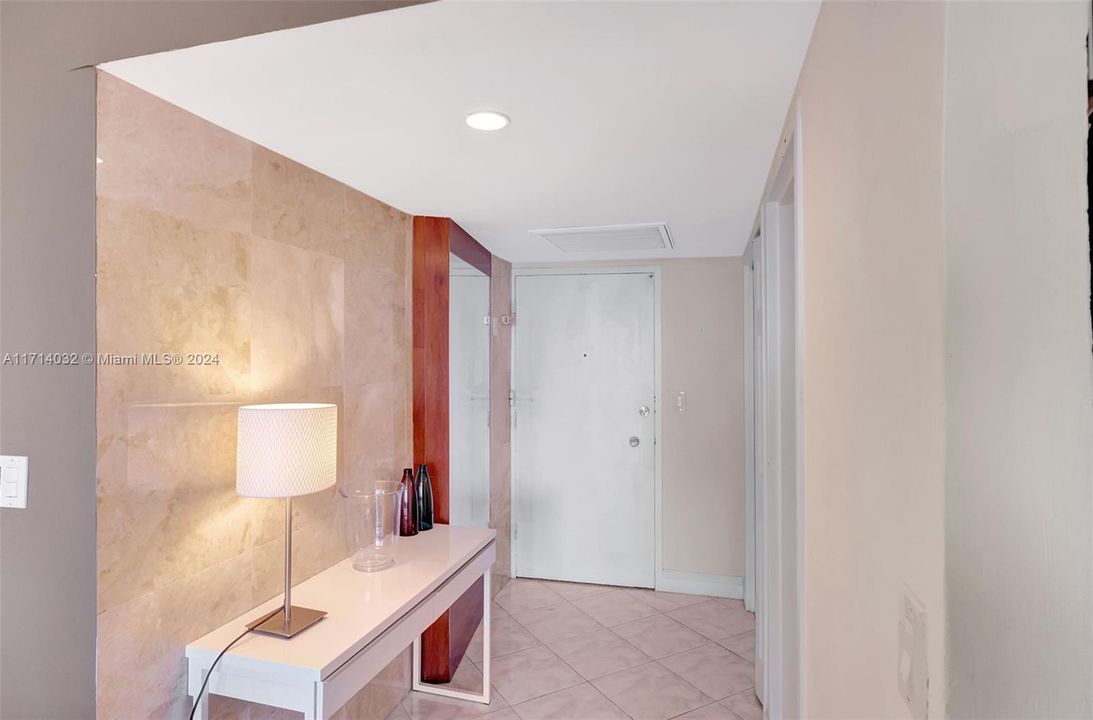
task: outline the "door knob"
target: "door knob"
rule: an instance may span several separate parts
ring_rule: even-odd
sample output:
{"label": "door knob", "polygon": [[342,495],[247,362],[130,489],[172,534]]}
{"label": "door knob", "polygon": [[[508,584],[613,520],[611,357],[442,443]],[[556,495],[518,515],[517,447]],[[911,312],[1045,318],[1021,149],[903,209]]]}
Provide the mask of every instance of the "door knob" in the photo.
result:
{"label": "door knob", "polygon": [[649,415],[650,411],[649,407],[643,405],[639,409],[639,414],[641,417],[645,417]]}
{"label": "door knob", "polygon": [[629,440],[629,444],[631,447],[635,447],[639,446],[640,442],[639,438],[635,436],[631,436]]}

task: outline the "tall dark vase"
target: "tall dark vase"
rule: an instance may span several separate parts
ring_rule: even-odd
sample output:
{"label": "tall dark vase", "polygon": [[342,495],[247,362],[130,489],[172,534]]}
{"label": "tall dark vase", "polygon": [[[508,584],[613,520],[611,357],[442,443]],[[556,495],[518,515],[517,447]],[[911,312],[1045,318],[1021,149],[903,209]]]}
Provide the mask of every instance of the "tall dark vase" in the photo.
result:
{"label": "tall dark vase", "polygon": [[425,464],[419,464],[415,487],[418,509],[418,529],[423,531],[432,529],[434,524],[433,492],[429,473]]}
{"label": "tall dark vase", "polygon": [[399,536],[412,536],[418,534],[418,515],[419,509],[413,473],[412,468],[404,468],[399,496],[400,503]]}

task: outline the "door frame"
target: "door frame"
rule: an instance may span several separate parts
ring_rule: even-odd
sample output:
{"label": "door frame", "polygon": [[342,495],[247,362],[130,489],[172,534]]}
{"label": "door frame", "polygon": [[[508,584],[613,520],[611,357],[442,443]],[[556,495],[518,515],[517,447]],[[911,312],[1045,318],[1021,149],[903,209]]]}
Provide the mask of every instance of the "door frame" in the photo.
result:
{"label": "door frame", "polygon": [[756,410],[756,400],[757,371],[755,361],[757,346],[755,339],[755,304],[756,282],[755,263],[759,236],[755,235],[748,242],[743,253],[744,289],[744,434],[745,460],[745,567],[743,601],[746,611],[756,612],[757,595],[756,590],[761,562],[758,556],[759,548],[756,541],[757,523],[756,517],[758,504],[756,470],[757,417]]}
{"label": "door frame", "polygon": [[[805,590],[804,559],[804,422],[803,343],[805,318],[804,297],[804,259],[802,117],[800,105],[795,101],[790,111],[790,120],[779,144],[777,156],[744,257],[746,266],[745,287],[751,289],[759,284],[763,341],[745,362],[746,382],[751,385],[749,396],[762,405],[750,408],[745,415],[745,442],[752,444],[745,454],[753,457],[747,468],[746,484],[754,501],[754,579],[758,648],[757,667],[761,673],[759,692],[769,720],[800,716],[805,707],[804,658],[805,645],[804,618]],[[793,357],[795,374],[794,423],[794,472],[791,491],[794,495],[792,567],[785,567],[785,548],[791,528],[784,525],[783,484],[781,461],[785,439],[769,428],[784,428],[781,378],[774,378],[771,369],[780,366],[782,329],[780,310],[783,282],[793,282],[794,298]],[[779,271],[780,225],[787,196],[793,199],[793,277],[788,279]],[[783,617],[788,592],[796,604],[796,618]],[[755,325],[744,346],[755,350]],[[754,294],[745,297],[746,311],[754,312]],[[785,588],[784,579],[792,577],[794,588]],[[757,260],[762,277],[753,276]],[[761,388],[755,384],[760,375],[765,383]]]}
{"label": "door frame", "polygon": [[654,345],[654,394],[652,410],[654,417],[654,556],[651,560],[654,568],[654,586],[659,589],[663,584],[662,541],[662,503],[661,400],[662,394],[661,269],[660,265],[633,265],[577,266],[555,265],[557,266],[513,267],[512,294],[512,320],[513,326],[511,347],[512,393],[510,399],[513,427],[511,446],[511,462],[510,493],[513,509],[510,533],[511,561],[510,576],[517,579],[517,558],[518,554],[516,509],[518,500],[517,454],[519,450],[516,430],[517,418],[517,355],[519,351],[520,321],[517,303],[517,278],[523,276],[550,276],[640,274],[651,275],[654,281],[654,314],[653,323]]}

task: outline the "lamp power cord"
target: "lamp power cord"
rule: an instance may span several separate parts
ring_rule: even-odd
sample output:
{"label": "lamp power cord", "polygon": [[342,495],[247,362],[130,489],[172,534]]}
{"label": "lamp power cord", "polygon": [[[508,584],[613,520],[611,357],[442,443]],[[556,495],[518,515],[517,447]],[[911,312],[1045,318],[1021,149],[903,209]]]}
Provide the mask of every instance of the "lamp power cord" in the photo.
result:
{"label": "lamp power cord", "polygon": [[207,687],[213,671],[225,653],[248,634],[253,631],[251,628],[247,628],[238,636],[220,651],[209,668],[206,674],[198,693],[194,698],[193,705],[189,716],[189,720],[194,720],[196,711],[200,703],[202,697]]}

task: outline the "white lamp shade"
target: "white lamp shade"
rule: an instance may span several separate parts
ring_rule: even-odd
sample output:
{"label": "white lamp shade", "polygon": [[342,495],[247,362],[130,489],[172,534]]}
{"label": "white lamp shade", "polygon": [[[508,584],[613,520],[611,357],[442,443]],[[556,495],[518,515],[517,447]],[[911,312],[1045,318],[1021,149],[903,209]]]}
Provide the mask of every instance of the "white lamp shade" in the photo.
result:
{"label": "white lamp shade", "polygon": [[337,406],[332,404],[293,403],[240,406],[238,412],[237,447],[237,494],[249,497],[280,498],[300,496],[320,491],[335,485],[337,473]]}

